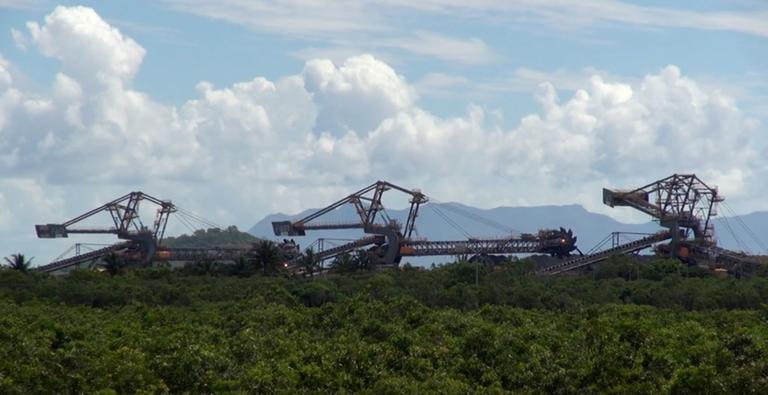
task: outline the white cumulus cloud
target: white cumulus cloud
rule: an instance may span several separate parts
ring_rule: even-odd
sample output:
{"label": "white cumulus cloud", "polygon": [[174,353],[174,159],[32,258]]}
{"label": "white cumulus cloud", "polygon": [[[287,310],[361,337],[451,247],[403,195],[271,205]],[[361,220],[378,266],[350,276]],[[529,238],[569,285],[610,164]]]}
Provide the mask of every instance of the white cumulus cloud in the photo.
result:
{"label": "white cumulus cloud", "polygon": [[312,60],[308,61],[302,74],[307,91],[311,93],[320,110],[317,128],[331,132],[347,130],[366,131],[373,129],[383,120],[413,106],[415,98],[415,90],[405,82],[404,78],[396,73],[391,67],[369,55],[350,57],[341,66],[336,66],[329,60]]}
{"label": "white cumulus cloud", "polygon": [[465,114],[449,117],[437,116],[420,106],[415,87],[386,63],[370,55],[353,56],[340,63],[322,59],[308,60],[303,69],[273,81],[260,76],[222,88],[201,81],[197,96],[178,106],[165,105],[131,86],[146,53],[142,47],[85,7],[57,7],[41,24],[29,23],[29,40],[42,55],[61,60],[61,68],[50,87],[38,93],[15,86],[10,64],[0,58],[0,195],[13,209],[0,211],[0,233],[15,226],[30,230],[35,221],[63,221],[129,190],[143,189],[162,198],[169,198],[220,223],[247,227],[269,212],[297,210],[324,205],[379,178],[409,187],[418,187],[442,200],[453,200],[487,207],[504,204],[580,203],[599,210],[601,186],[634,187],[675,172],[696,172],[719,183],[733,196],[746,196],[766,176],[766,166],[761,163],[766,147],[759,135],[760,123],[743,113],[731,97],[687,77],[675,66],[667,66],[631,83],[595,74],[567,98],[551,83],[542,83],[535,97],[541,108],[508,126],[482,107],[470,106]]}
{"label": "white cumulus cloud", "polygon": [[59,6],[45,18],[45,23],[42,27],[35,22],[29,22],[27,26],[32,41],[44,55],[58,59],[62,62],[63,71],[78,78],[83,82],[97,81],[104,84],[113,83],[115,79],[122,81],[128,81],[136,74],[145,54],[145,50],[133,40],[124,36],[116,29],[103,20],[93,9],[85,7],[67,7]]}

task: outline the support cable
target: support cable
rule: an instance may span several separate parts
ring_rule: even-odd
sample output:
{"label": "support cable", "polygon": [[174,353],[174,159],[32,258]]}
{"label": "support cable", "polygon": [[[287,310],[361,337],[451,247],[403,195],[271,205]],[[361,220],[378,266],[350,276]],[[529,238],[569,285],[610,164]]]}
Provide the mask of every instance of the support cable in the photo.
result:
{"label": "support cable", "polygon": [[597,253],[603,250],[600,250],[601,246],[602,247],[612,239],[613,235],[613,233],[611,233],[602,240],[588,251],[587,251],[585,255],[591,255]]}
{"label": "support cable", "polygon": [[735,218],[737,222],[745,229],[747,233],[760,249],[764,251],[768,251],[768,247],[763,242],[755,233],[743,220],[740,216],[738,216],[730,206],[724,203],[722,204],[730,214],[732,218]]}
{"label": "support cable", "polygon": [[179,213],[179,218],[183,218],[191,227],[191,228],[196,230],[199,229],[211,228],[222,229],[214,224],[212,224],[207,222],[203,222],[194,217],[191,216],[186,213]]}
{"label": "support cable", "polygon": [[734,231],[729,222],[727,217],[723,217],[723,222],[726,226],[727,229],[736,242],[738,246],[743,250],[741,251],[747,252],[750,254],[752,254],[750,250],[745,246],[737,235]]}
{"label": "support cable", "polygon": [[52,260],[51,262],[56,262],[63,259],[66,255],[73,251],[76,247],[76,243],[75,245],[72,245],[66,250],[57,257]]}
{"label": "support cable", "polygon": [[[741,216],[735,215],[737,221],[743,228],[747,230],[748,235],[754,240],[758,247],[764,251],[768,251],[768,249],[761,239],[757,236],[755,232],[744,222]],[[728,210],[735,213],[729,206]]]}
{"label": "support cable", "polygon": [[467,238],[471,238],[468,232],[459,225],[452,220],[444,213],[439,209],[437,205],[429,205],[430,208],[442,219],[452,227],[461,233]]}
{"label": "support cable", "polygon": [[221,229],[221,226],[210,220],[209,220],[190,211],[176,206],[177,213],[185,214],[191,218],[211,228],[217,228]]}
{"label": "support cable", "polygon": [[455,206],[449,203],[445,203],[433,198],[434,197],[429,197],[430,201],[438,205],[442,206],[442,208],[449,210],[464,217],[490,227],[492,227],[502,231],[506,233],[520,233],[511,228],[493,220],[489,219],[468,211]]}
{"label": "support cable", "polygon": [[184,218],[186,217],[182,215],[178,215],[174,217],[177,218],[180,223],[184,226],[192,233],[189,234],[193,234],[196,230],[194,226],[190,223],[188,219]]}

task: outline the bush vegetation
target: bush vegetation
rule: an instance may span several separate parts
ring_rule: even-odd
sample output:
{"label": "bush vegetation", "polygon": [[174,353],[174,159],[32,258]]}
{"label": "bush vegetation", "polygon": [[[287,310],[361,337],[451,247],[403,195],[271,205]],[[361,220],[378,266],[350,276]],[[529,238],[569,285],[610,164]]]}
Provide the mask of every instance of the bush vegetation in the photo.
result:
{"label": "bush vegetation", "polygon": [[195,230],[191,235],[184,234],[177,237],[166,237],[163,241],[163,245],[169,247],[185,248],[202,247],[248,246],[260,240],[260,239],[246,232],[242,232],[235,226],[230,226],[224,229],[212,228]]}
{"label": "bush vegetation", "polygon": [[528,262],[509,263],[493,268],[458,262],[428,270],[411,268],[378,272],[358,270],[309,278],[253,273],[248,276],[172,271],[166,268],[126,269],[115,273],[79,271],[58,278],[13,270],[0,270],[0,393],[317,393],[350,392],[385,394],[438,393],[768,393],[768,278],[717,278],[674,261],[659,260],[644,264],[618,258],[586,276],[547,278],[530,275]]}

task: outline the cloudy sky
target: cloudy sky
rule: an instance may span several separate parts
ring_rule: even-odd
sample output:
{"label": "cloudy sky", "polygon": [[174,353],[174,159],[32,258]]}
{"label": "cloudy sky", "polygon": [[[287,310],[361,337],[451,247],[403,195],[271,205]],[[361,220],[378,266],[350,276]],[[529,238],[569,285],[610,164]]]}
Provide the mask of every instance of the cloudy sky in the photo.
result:
{"label": "cloudy sky", "polygon": [[[62,241],[35,240],[33,224],[64,221],[135,189],[168,199],[219,224],[247,228],[267,214],[322,206],[380,178],[422,191],[443,201],[457,201],[481,207],[575,203],[623,219],[639,219],[626,211],[602,207],[600,188],[638,186],[676,172],[694,172],[718,187],[738,213],[768,209],[768,4],[760,0],[713,1],[523,0],[516,1],[400,0],[277,1],[201,0],[70,2],[0,0],[0,256],[22,251],[44,263],[81,238]],[[180,223],[171,223],[170,234],[184,231]]]}

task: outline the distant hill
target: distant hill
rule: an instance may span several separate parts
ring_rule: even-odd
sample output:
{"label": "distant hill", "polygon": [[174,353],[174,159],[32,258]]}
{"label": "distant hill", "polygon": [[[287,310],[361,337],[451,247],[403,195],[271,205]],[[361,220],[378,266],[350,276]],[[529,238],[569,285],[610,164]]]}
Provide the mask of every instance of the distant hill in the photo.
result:
{"label": "distant hill", "polygon": [[[656,223],[628,224],[617,221],[606,215],[590,212],[579,205],[520,207],[501,207],[490,209],[482,209],[455,203],[430,203],[421,209],[417,222],[417,231],[419,235],[434,240],[464,239],[468,236],[498,236],[523,233],[534,233],[540,229],[562,227],[573,230],[578,239],[577,245],[585,253],[615,231],[626,232],[651,233],[661,229]],[[723,247],[737,251],[747,249],[755,253],[766,253],[741,225],[742,221],[753,232],[761,243],[768,246],[768,212],[756,212],[751,214],[730,218],[716,217],[714,223],[719,244]],[[247,231],[253,235],[264,238],[275,239],[271,225],[272,221],[299,219],[318,210],[310,209],[295,215],[275,214],[265,217]],[[303,248],[320,238],[356,239],[361,236],[360,230],[308,232],[308,236],[295,238]],[[354,222],[357,218],[352,206],[344,206],[334,212],[328,214],[322,219],[327,222]],[[403,221],[407,214],[407,210],[387,210],[390,217]],[[734,231],[735,238],[726,224]]]}
{"label": "distant hill", "polygon": [[738,251],[745,251],[761,255],[768,255],[768,212],[762,211],[733,217],[715,217],[714,222],[718,244],[726,248]]}
{"label": "distant hill", "polygon": [[177,237],[168,237],[163,240],[163,246],[180,248],[193,247],[247,247],[260,239],[248,233],[239,231],[234,225],[224,229],[213,228],[204,230],[198,230],[189,236],[185,234]]}
{"label": "distant hill", "polygon": [[[572,229],[578,238],[577,245],[585,252],[614,231],[649,233],[658,229],[657,225],[652,223],[638,224],[627,224],[621,223],[605,215],[589,212],[579,205],[524,207],[500,207],[492,209],[481,209],[456,203],[430,203],[421,209],[417,222],[417,234],[432,240],[455,240],[466,239],[468,235],[475,237],[494,237],[524,233],[534,233],[543,228],[560,228]],[[281,214],[269,215],[249,229],[249,233],[260,237],[275,238],[271,225],[271,221],[292,220],[301,218],[317,210],[311,209],[292,216]],[[318,238],[356,239],[361,236],[360,230],[341,230],[339,231],[317,231],[296,239],[304,248]],[[357,216],[351,206],[345,206],[327,215],[326,222],[354,222]],[[403,221],[407,215],[407,210],[387,210],[390,217]]]}

